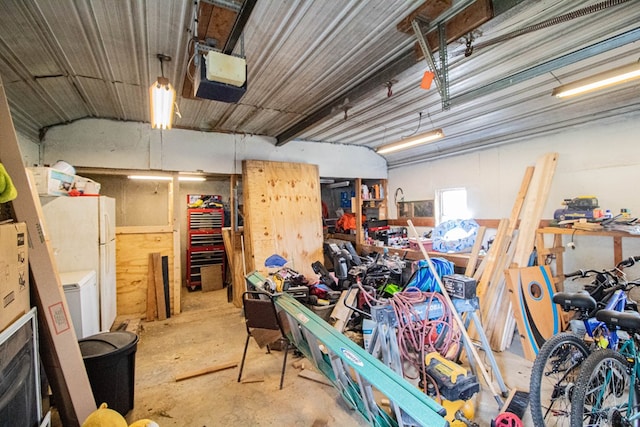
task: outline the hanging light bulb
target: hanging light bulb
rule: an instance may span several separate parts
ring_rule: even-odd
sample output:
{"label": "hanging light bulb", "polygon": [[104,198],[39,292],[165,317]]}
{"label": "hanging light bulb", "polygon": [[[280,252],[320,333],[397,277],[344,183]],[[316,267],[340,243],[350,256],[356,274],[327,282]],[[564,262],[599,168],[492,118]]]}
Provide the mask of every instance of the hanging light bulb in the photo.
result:
{"label": "hanging light bulb", "polygon": [[168,78],[164,77],[163,62],[172,60],[169,56],[158,54],[157,56],[160,62],[161,68],[161,76],[150,86],[149,91],[150,100],[151,122],[152,128],[165,129],[171,129],[173,118],[176,93]]}

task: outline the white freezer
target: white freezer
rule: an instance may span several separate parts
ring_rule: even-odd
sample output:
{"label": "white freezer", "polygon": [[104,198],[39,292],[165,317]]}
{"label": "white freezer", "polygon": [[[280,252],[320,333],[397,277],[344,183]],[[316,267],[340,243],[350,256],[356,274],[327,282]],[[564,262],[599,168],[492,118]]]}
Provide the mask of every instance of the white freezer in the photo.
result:
{"label": "white freezer", "polygon": [[81,339],[100,332],[99,307],[99,298],[98,294],[96,272],[93,270],[84,270],[62,273],[60,273],[60,277],[72,322],[77,338]]}

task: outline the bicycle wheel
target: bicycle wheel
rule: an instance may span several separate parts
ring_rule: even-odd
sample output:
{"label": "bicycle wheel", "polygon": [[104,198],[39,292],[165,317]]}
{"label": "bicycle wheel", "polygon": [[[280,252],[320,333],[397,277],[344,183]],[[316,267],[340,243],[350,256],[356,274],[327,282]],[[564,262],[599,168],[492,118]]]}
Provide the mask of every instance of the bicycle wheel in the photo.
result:
{"label": "bicycle wheel", "polygon": [[570,415],[571,393],[579,372],[579,366],[589,353],[588,347],[581,338],[570,332],[564,332],[554,336],[545,342],[538,354],[532,367],[530,383],[530,409],[533,421],[535,426],[570,426]]}
{"label": "bicycle wheel", "polygon": [[638,408],[629,408],[628,402],[631,378],[630,374],[631,364],[621,354],[609,349],[603,349],[593,353],[586,359],[581,368],[572,398],[571,426],[624,426],[631,425],[627,421],[630,416],[637,412]]}

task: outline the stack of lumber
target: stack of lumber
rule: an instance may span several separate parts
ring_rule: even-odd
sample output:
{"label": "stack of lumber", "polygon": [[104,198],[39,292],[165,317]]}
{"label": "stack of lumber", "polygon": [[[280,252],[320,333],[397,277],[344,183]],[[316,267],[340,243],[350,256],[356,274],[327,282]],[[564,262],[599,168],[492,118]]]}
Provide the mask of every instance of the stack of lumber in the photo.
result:
{"label": "stack of lumber", "polygon": [[516,327],[516,323],[505,280],[505,271],[509,268],[527,266],[534,248],[536,234],[548,196],[558,157],[558,153],[547,153],[539,159],[534,167],[527,168],[509,218],[501,219],[493,244],[474,275],[478,280],[477,294],[479,295],[481,316],[484,329],[494,351],[503,351],[509,347]]}

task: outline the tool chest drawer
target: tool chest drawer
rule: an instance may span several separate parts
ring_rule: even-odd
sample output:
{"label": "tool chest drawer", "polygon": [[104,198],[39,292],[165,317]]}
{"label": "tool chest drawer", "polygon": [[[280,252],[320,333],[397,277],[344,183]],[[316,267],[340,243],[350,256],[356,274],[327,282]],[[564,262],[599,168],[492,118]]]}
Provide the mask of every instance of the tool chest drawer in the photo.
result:
{"label": "tool chest drawer", "polygon": [[209,208],[205,209],[188,209],[188,220],[189,230],[203,229],[222,228],[224,221],[224,213],[223,209],[215,208]]}
{"label": "tool chest drawer", "polygon": [[194,250],[199,249],[203,249],[212,248],[215,246],[224,246],[221,230],[207,230],[189,231],[188,236],[188,245],[190,249]]}

